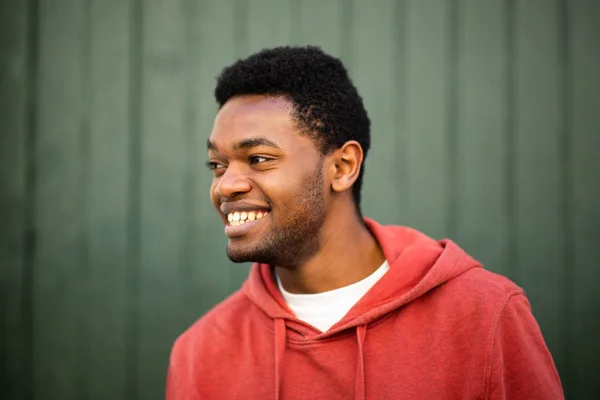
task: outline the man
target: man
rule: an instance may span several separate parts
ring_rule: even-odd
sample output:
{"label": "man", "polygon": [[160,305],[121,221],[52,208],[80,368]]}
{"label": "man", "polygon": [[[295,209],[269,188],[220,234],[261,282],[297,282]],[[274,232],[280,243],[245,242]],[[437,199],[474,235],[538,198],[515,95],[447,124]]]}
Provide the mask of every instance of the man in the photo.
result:
{"label": "man", "polygon": [[370,122],[362,102],[342,63],[314,47],[296,48],[287,47],[264,50],[223,70],[214,93],[220,106],[208,143],[208,165],[214,176],[210,196],[225,226],[228,257],[235,262],[255,262],[243,287],[204,316],[177,339],[172,351],[167,387],[167,399],[563,399],[560,379],[523,291],[507,279],[487,271],[450,240],[438,242],[408,227],[385,226],[361,216],[360,193],[365,161],[370,145]]}

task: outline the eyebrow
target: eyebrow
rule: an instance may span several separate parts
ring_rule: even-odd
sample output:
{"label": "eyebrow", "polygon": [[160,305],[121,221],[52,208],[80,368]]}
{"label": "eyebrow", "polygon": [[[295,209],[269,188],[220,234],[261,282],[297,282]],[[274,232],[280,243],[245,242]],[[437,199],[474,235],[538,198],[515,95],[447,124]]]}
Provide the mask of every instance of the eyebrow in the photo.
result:
{"label": "eyebrow", "polygon": [[[251,138],[245,139],[237,143],[233,146],[233,150],[247,149],[260,146],[265,146],[280,149],[282,148],[276,144],[268,139],[261,137],[256,138]],[[216,145],[208,139],[207,142],[207,149],[212,150],[218,152]]]}

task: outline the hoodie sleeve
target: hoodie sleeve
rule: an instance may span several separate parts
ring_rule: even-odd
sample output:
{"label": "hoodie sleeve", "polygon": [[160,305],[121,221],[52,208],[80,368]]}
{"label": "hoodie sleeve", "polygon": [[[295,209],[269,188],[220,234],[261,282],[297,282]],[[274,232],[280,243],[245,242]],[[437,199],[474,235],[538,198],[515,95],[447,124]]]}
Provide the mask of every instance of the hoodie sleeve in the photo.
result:
{"label": "hoodie sleeve", "polygon": [[564,399],[563,389],[553,360],[543,338],[539,326],[532,313],[530,304],[524,294],[510,294],[498,319],[492,346],[491,363],[488,374],[488,399],[493,400],[509,399],[513,400],[524,399]]}

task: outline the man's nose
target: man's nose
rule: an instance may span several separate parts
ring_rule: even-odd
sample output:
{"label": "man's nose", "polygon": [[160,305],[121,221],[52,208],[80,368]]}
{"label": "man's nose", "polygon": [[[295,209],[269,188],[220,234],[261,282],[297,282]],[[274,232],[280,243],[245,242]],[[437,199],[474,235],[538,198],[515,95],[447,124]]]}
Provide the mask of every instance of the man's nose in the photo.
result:
{"label": "man's nose", "polygon": [[232,198],[239,194],[245,193],[251,190],[251,185],[247,177],[240,168],[234,165],[229,165],[224,173],[219,179],[215,189],[216,194],[220,197],[225,198]]}

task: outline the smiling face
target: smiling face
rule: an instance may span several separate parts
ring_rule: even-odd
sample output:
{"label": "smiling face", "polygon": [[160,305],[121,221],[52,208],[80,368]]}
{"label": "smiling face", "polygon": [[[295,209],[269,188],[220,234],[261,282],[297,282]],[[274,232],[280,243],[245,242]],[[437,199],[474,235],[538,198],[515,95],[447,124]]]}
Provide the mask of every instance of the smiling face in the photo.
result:
{"label": "smiling face", "polygon": [[316,252],[319,246],[319,232],[324,222],[326,211],[326,184],[323,173],[323,156],[319,152],[313,140],[298,133],[297,126],[291,116],[291,103],[284,99],[257,95],[234,97],[223,106],[216,117],[208,145],[209,166],[213,171],[214,176],[210,192],[212,201],[225,225],[225,232],[228,238],[227,255],[233,262],[258,262],[276,265],[289,265],[298,263]]}

